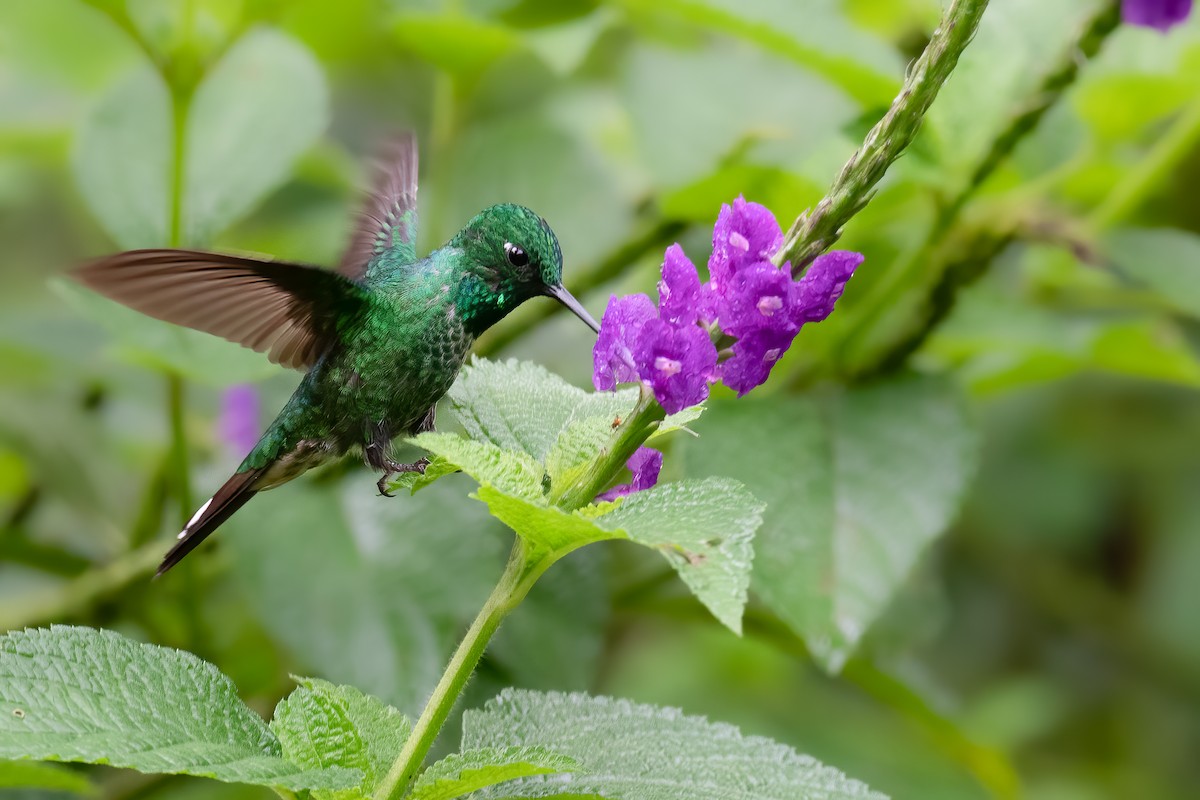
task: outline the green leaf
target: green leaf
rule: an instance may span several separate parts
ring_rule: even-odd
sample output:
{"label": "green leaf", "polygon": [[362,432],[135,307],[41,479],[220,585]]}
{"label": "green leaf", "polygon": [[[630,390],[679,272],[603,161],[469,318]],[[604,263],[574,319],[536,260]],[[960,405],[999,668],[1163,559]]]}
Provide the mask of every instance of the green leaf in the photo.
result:
{"label": "green leaf", "polygon": [[407,12],[397,16],[393,34],[401,48],[414,54],[424,61],[435,65],[453,74],[469,79],[476,78],[497,60],[521,48],[521,40],[508,28],[462,15],[440,15],[418,12]]}
{"label": "green leaf", "polygon": [[459,467],[441,456],[434,456],[422,472],[408,472],[402,473],[390,482],[388,488],[393,493],[400,489],[408,489],[411,495],[430,485],[441,478],[461,471]]}
{"label": "green leaf", "polygon": [[79,772],[53,764],[27,761],[0,761],[0,789],[39,789],[60,792],[66,792],[83,796],[94,796],[98,793],[87,777]]}
{"label": "green leaf", "polygon": [[40,760],[103,763],[150,773],[183,774],[293,789],[338,789],[356,785],[359,773],[343,769],[311,769],[289,762],[265,723],[238,698],[232,683],[213,666],[186,652],[134,642],[111,632],[62,626],[11,633],[0,638],[0,758],[31,758]]}
{"label": "green leaf", "polygon": [[[523,453],[507,451],[489,442],[469,439],[453,434],[428,432],[409,439],[414,444],[440,457],[449,464],[459,468],[483,485],[493,486],[507,494],[536,502],[541,501],[543,496],[542,485],[543,470],[541,464]],[[439,468],[445,470],[448,466]]]}
{"label": "green leaf", "polygon": [[280,741],[284,758],[303,767],[314,769],[341,768],[357,770],[363,777],[359,788],[332,792],[316,792],[314,797],[349,800],[370,795],[399,753],[410,730],[409,722],[399,711],[351,687],[337,685],[317,679],[299,679],[300,686],[277,706],[270,728]]}
{"label": "green leaf", "polygon": [[188,115],[184,172],[185,193],[183,199],[184,240],[191,244],[206,243],[253,207],[286,178],[295,160],[319,138],[328,120],[328,93],[323,72],[309,51],[295,40],[275,30],[257,29],[243,36],[224,56],[197,88]]}
{"label": "green leaf", "polygon": [[1129,278],[1150,288],[1174,309],[1194,317],[1200,317],[1200,236],[1186,231],[1170,229],[1125,229],[1111,234],[1106,241],[1108,252],[1118,271]]}
{"label": "green leaf", "polygon": [[145,66],[114,86],[94,107],[83,123],[74,150],[71,166],[80,191],[93,213],[118,246],[124,249],[165,245],[170,232],[172,133],[171,102],[167,86],[155,70]]}
{"label": "green leaf", "polygon": [[[494,785],[531,776],[578,771],[579,765],[575,760],[538,746],[521,746],[504,748],[484,747],[449,756],[433,764],[420,775],[410,796],[411,800],[451,800]],[[501,787],[492,797],[509,797]]]}
{"label": "green leaf", "polygon": [[476,495],[487,504],[491,513],[527,540],[546,551],[560,552],[607,539],[628,539],[661,552],[689,588],[719,620],[740,634],[742,612],[746,602],[753,554],[751,539],[761,520],[762,506],[738,481],[713,478],[662,485],[624,498],[620,503],[592,506],[571,513],[507,495],[492,486],[482,485]]}
{"label": "green leaf", "polygon": [[938,379],[909,377],[847,392],[823,406],[818,400],[793,397],[716,402],[702,438],[681,443],[688,473],[733,472],[746,480],[766,503],[765,519],[757,545],[755,588],[760,597],[805,640],[814,656],[829,670],[838,670],[908,576],[926,547],[952,521],[977,460],[977,440],[955,388]]}
{"label": "green leaf", "polygon": [[[463,748],[539,746],[545,744],[586,766],[587,774],[557,779],[553,788],[574,793],[659,800],[850,800],[860,798],[882,800],[882,795],[807,756],[800,755],[787,746],[760,737],[744,736],[734,727],[683,714],[676,709],[637,704],[624,700],[584,695],[507,690],[480,709],[464,713]],[[547,785],[534,778],[503,787],[503,794],[481,793],[482,798],[546,796]]]}
{"label": "green leaf", "polygon": [[761,523],[764,505],[739,482],[726,478],[710,478],[665,484],[625,497],[616,509],[594,520],[599,527],[624,533],[630,540],[659,550],[694,594],[724,624],[740,635],[742,615],[746,602],[754,551],[752,542],[755,532]]}
{"label": "green leaf", "polygon": [[[497,361],[475,358],[463,370],[448,394],[453,412],[470,438],[490,442],[504,450],[523,452],[540,462],[549,463],[551,451],[557,447],[567,452],[554,455],[557,463],[589,446],[580,440],[589,435],[596,451],[610,436],[614,422],[625,417],[636,405],[639,390],[630,388],[612,392],[589,392],[574,386],[537,364],[515,360]],[[667,417],[651,439],[682,428],[700,417],[705,407],[696,406]],[[559,443],[573,423],[576,427],[568,441]]]}

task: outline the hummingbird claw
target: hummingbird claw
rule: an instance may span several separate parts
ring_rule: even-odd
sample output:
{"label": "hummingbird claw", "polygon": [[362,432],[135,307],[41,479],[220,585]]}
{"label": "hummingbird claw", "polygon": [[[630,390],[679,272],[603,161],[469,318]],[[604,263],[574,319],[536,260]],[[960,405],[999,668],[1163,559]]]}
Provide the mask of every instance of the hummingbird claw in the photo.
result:
{"label": "hummingbird claw", "polygon": [[430,461],[427,457],[423,457],[417,461],[407,464],[402,464],[390,461],[386,463],[385,471],[383,475],[376,484],[381,495],[387,497],[395,497],[386,490],[386,485],[393,475],[404,473],[417,473],[423,475]]}

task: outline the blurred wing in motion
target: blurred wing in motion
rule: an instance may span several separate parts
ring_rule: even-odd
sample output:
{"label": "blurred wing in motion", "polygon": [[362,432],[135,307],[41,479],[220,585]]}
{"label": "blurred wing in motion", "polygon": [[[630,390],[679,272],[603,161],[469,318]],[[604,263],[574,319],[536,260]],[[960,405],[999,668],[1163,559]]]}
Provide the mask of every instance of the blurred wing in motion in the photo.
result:
{"label": "blurred wing in motion", "polygon": [[123,252],[94,261],[75,271],[74,277],[90,288],[149,316],[210,333],[266,354],[271,361],[289,368],[306,369],[312,366],[336,336],[338,320],[355,315],[363,301],[363,289],[342,275],[306,265],[189,250],[152,249]]}
{"label": "blurred wing in motion", "polygon": [[417,202],[418,152],[415,135],[411,132],[405,132],[385,146],[376,167],[372,188],[363,204],[353,236],[338,268],[342,274],[354,280],[360,280],[364,277],[367,265],[373,257],[388,250],[395,250],[404,264],[416,261],[415,241],[417,218]]}

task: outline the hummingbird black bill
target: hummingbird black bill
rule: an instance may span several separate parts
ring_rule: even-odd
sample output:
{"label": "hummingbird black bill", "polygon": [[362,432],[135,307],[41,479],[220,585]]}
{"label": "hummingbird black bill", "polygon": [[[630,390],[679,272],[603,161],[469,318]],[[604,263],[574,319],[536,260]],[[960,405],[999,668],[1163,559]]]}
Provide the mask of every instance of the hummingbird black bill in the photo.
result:
{"label": "hummingbird black bill", "polygon": [[597,333],[600,331],[600,326],[576,298],[562,285],[547,288],[547,294],[560,302]]}

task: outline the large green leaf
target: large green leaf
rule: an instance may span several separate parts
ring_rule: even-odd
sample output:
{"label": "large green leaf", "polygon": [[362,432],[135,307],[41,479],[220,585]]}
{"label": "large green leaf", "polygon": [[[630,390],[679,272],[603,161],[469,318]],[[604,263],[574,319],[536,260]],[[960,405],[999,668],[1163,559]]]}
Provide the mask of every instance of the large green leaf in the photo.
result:
{"label": "large green leaf", "polygon": [[500,787],[501,793],[481,792],[480,798],[544,797],[555,792],[589,793],[632,800],[849,800],[853,798],[882,799],[882,795],[807,756],[800,755],[787,746],[759,737],[743,736],[735,727],[685,715],[677,709],[641,705],[624,700],[584,695],[507,690],[480,709],[464,714],[463,749],[546,746],[581,763],[588,772],[558,779],[551,785],[533,778]]}
{"label": "large green leaf", "polygon": [[0,757],[102,763],[152,773],[177,773],[294,789],[339,789],[357,784],[359,772],[343,769],[313,769],[285,760],[279,743],[263,721],[240,701],[231,682],[212,665],[184,652],[135,642],[108,631],[57,626],[7,634],[0,641]]}
{"label": "large green leaf", "polygon": [[270,727],[280,741],[284,757],[303,767],[314,769],[337,767],[356,770],[363,776],[360,786],[349,790],[314,792],[317,800],[325,797],[348,800],[369,796],[399,753],[410,730],[409,722],[399,711],[353,688],[314,679],[300,679],[300,686],[277,705]]}
{"label": "large green leaf", "polygon": [[[482,789],[518,779],[532,776],[577,771],[580,766],[575,760],[542,747],[532,746],[501,748],[483,747],[448,756],[432,765],[421,774],[413,788],[410,800],[451,800]],[[506,793],[502,786],[489,795],[495,797],[519,797]]]}
{"label": "large green leaf", "polygon": [[682,443],[688,473],[732,472],[745,480],[766,503],[765,521],[758,540],[754,589],[805,640],[815,657],[831,670],[839,669],[908,576],[928,544],[946,528],[955,513],[975,466],[977,443],[957,391],[941,380],[910,377],[848,392],[825,403],[802,397],[739,400],[717,403],[701,438]]}
{"label": "large green leaf", "polygon": [[147,65],[116,85],[95,105],[83,124],[73,154],[72,169],[80,190],[90,209],[119,247],[127,249],[166,244],[170,230],[171,198],[171,166],[173,153],[171,103],[168,89],[158,73]]}
{"label": "large green leaf", "polygon": [[526,454],[502,449],[490,442],[468,439],[452,434],[428,432],[418,435],[410,441],[462,470],[483,485],[493,486],[507,494],[536,502],[542,499],[542,465]]}
{"label": "large green leaf", "polygon": [[293,39],[272,29],[257,29],[245,35],[224,56],[197,88],[189,110],[185,144],[183,215],[185,243],[206,243],[255,205],[286,178],[295,160],[318,139],[328,120],[328,93],[322,70],[308,50]]}

